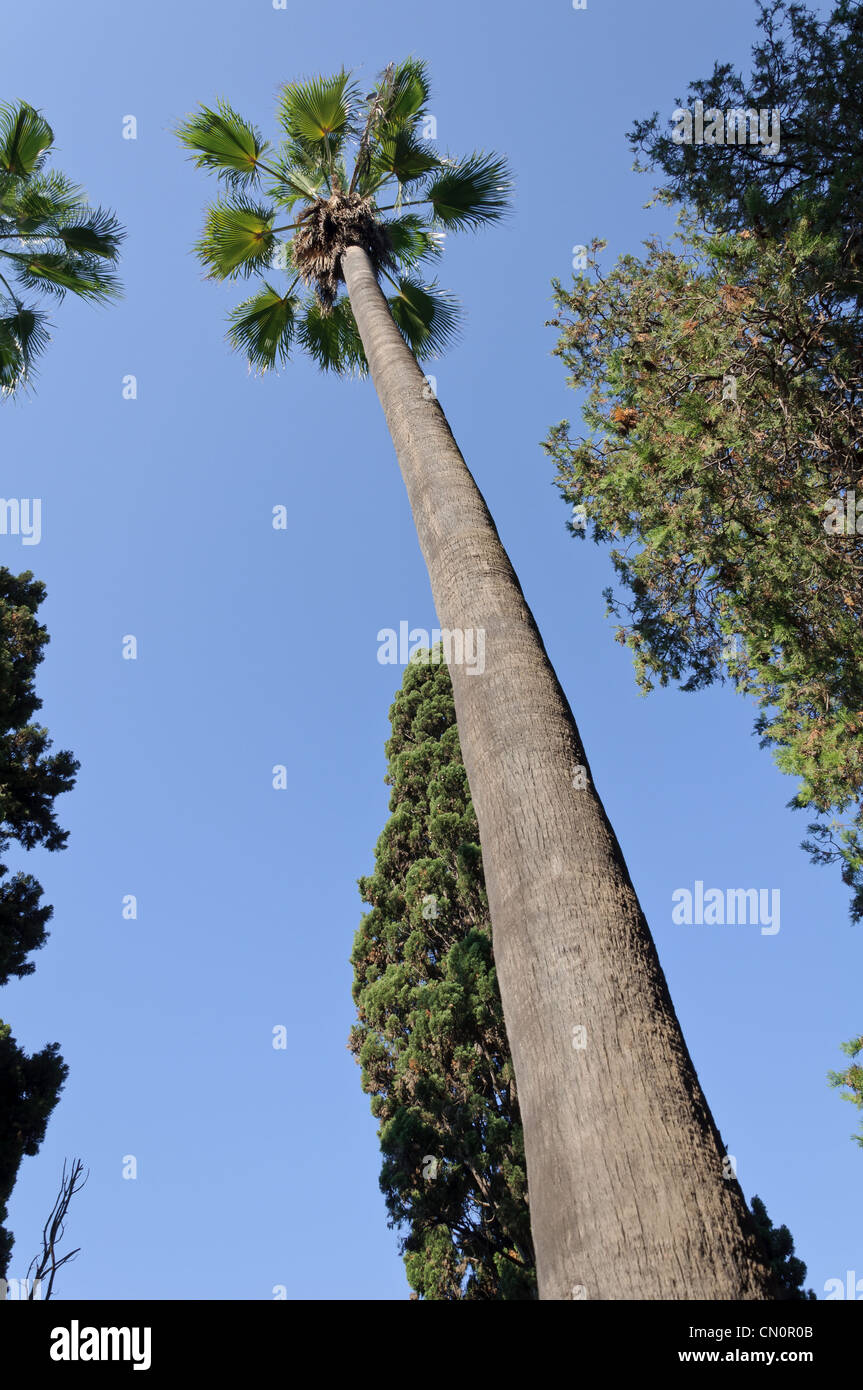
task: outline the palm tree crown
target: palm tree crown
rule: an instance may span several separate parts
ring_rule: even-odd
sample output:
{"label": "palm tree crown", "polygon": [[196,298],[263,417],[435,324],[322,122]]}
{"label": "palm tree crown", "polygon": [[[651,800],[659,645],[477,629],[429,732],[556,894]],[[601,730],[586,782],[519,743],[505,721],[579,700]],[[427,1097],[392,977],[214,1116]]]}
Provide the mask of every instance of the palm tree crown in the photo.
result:
{"label": "palm tree crown", "polygon": [[27,382],[33,371],[33,362],[49,341],[47,314],[31,298],[41,293],[60,299],[69,291],[88,300],[103,301],[119,295],[119,286],[111,268],[117,263],[123,233],[113,213],[87,205],[85,192],[57,171],[44,169],[54,138],[51,128],[38,111],[24,102],[0,105],[0,395],[10,395]]}
{"label": "palm tree crown", "polygon": [[[499,219],[507,207],[511,183],[505,160],[479,152],[458,160],[441,156],[425,137],[429,88],[426,64],[416,59],[388,66],[365,97],[347,72],[284,86],[277,114],[284,134],[275,148],[225,102],[202,108],[179,127],[179,139],[195,153],[197,165],[218,171],[227,193],[208,209],[203,236],[195,249],[212,278],[220,280],[261,276],[256,292],[231,313],[228,337],[235,348],[246,353],[251,367],[263,371],[286,362],[295,341],[308,350],[321,367],[343,373],[364,373],[368,366],[341,272],[341,255],[348,245],[361,245],[392,290],[387,303],[402,334],[416,356],[435,356],[452,340],[458,325],[458,307],[452,296],[422,279],[422,266],[441,255],[443,234]],[[288,286],[280,292],[268,277],[275,268],[286,272]]]}

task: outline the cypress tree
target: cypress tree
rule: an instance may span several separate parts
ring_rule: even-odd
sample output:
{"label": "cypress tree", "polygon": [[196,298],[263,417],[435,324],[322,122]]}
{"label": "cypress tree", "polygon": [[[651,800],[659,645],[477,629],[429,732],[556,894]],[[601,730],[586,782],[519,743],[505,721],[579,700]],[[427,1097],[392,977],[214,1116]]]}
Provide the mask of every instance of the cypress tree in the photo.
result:
{"label": "cypress tree", "polygon": [[[392,1225],[408,1228],[401,1245],[413,1299],[535,1299],[536,1285],[520,1116],[495,973],[478,831],[462,762],[449,671],[436,650],[410,663],[390,711],[392,734],[386,746],[391,815],[378,842],[373,874],[358,881],[363,901],[372,906],[357,931],[352,958],[357,1019],[348,1046],[362,1067],[362,1088],[371,1095],[383,1156],[380,1182]],[[775,1296],[781,1300],[814,1299],[802,1286],[807,1274],[787,1226],[774,1227],[761,1198],[751,1198],[755,1229],[774,1277]]]}
{"label": "cypress tree", "polygon": [[362,1067],[362,1088],[371,1095],[383,1157],[380,1181],[391,1225],[405,1229],[401,1246],[413,1298],[443,1300],[533,1299],[536,1293],[521,1122],[496,975],[477,824],[462,761],[449,672],[437,649],[409,665],[390,711],[392,734],[386,745],[391,815],[376,846],[374,873],[358,880],[362,898],[371,908],[359,926],[351,959],[358,1018],[348,1046]]}
{"label": "cypress tree", "polygon": [[[13,841],[25,850],[41,845],[50,851],[64,848],[68,834],[57,825],[53,807],[55,797],[73,786],[79,765],[68,751],[52,754],[47,729],[31,721],[43,702],[35,695],[35,672],[49,638],[46,629],[37,622],[36,613],[45,596],[44,586],[27,571],[17,576],[0,567],[0,854],[4,855]],[[16,1043],[9,1024],[0,1019],[0,1279],[5,1277],[14,1240],[4,1226],[8,1202],[23,1156],[37,1154],[47,1123],[69,1071],[54,1042],[29,1057]],[[33,972],[34,966],[26,957],[45,943],[52,907],[42,904],[42,888],[31,875],[19,872],[8,878],[9,868],[0,862],[0,985]]]}

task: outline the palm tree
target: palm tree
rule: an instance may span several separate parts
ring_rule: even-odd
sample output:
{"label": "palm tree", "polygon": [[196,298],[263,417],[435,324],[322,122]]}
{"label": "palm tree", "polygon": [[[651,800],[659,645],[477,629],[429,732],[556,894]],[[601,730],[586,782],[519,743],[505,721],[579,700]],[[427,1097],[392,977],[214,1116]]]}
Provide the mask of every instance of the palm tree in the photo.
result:
{"label": "palm tree", "polygon": [[[296,341],[326,370],[371,373],[393,438],[443,629],[486,633],[485,672],[450,663],[459,733],[480,830],[499,980],[525,1132],[530,1203],[540,1294],[544,1299],[770,1298],[768,1270],[738,1184],[723,1177],[723,1147],[680,1031],[653,942],[618,845],[592,781],[576,725],[491,516],[416,359],[443,349],[457,325],[453,300],[422,279],[422,267],[440,253],[440,233],[474,228],[502,217],[511,185],[504,160],[482,153],[443,159],[423,136],[430,88],[425,64],[412,59],[388,68],[364,97],[346,72],[283,87],[278,113],[282,134],[275,148],[226,103],[201,108],[178,128],[181,141],[223,183],[223,194],[209,210],[197,253],[216,280],[262,276],[255,293],[231,313],[229,339],[259,371],[283,365]],[[278,266],[288,272],[285,289],[273,282]]]}
{"label": "palm tree", "polygon": [[[36,297],[44,293],[61,299],[67,291],[97,302],[119,293],[111,268],[118,258],[122,232],[113,214],[89,207],[82,191],[61,173],[44,168],[54,139],[52,129],[32,105],[0,103],[0,397],[12,397],[33,375],[34,361],[49,342],[47,315]],[[33,674],[48,636],[33,617],[46,591],[29,571],[17,576],[0,565],[0,814],[0,851],[13,839],[26,849],[42,843],[49,849],[62,849],[68,834],[57,827],[51,807],[55,795],[73,786],[78,765],[67,750],[46,759],[39,750],[51,747],[44,730],[29,721],[42,702],[34,694]],[[28,1057],[0,1018],[0,1280],[5,1275],[14,1240],[2,1224],[23,1155],[37,1153],[68,1072],[56,1042]],[[40,905],[42,889],[32,876],[18,873],[0,889],[0,981],[34,971],[26,955],[43,944],[52,908]],[[8,871],[0,864],[0,879]]]}
{"label": "palm tree", "polygon": [[102,301],[118,295],[118,286],[111,268],[117,261],[123,233],[112,213],[88,206],[83,190],[57,171],[44,169],[54,138],[52,129],[37,110],[23,102],[12,104],[0,104],[0,395],[11,395],[32,377],[34,360],[48,346],[49,326],[45,310],[27,300],[39,293],[61,298],[69,291],[87,300]]}

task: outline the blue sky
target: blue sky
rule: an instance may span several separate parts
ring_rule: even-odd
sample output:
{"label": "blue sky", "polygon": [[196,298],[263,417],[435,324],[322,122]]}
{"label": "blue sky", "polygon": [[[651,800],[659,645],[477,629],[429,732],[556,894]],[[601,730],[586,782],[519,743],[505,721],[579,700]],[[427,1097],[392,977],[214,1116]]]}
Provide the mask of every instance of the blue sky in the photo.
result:
{"label": "blue sky", "polygon": [[[361,910],[355,879],[367,871],[388,810],[383,746],[400,669],[377,663],[379,628],[436,625],[430,592],[390,441],[371,385],[322,377],[301,357],[278,377],[255,380],[224,342],[224,314],[238,290],[204,283],[190,251],[215,184],[187,163],[171,131],[183,114],[220,94],[271,133],[279,84],[346,64],[370,79],[389,60],[415,52],[431,64],[439,145],[454,152],[491,147],[508,155],[518,180],[514,216],[478,236],[449,237],[439,276],[468,311],[461,343],[434,367],[439,396],[507,545],[581,729],[595,776],[654,932],[689,1048],[747,1196],[759,1193],[775,1222],[788,1222],[814,1288],[863,1268],[856,1112],[827,1087],[825,1073],[842,1062],[838,1042],[860,1032],[860,943],[837,872],[812,868],[798,846],[806,825],[784,807],[794,790],[752,738],[753,711],[731,692],[637,694],[627,653],[613,642],[601,592],[612,576],[606,553],[572,540],[541,442],[551,424],[578,411],[552,347],[550,278],[569,276],[573,245],[605,236],[609,261],[669,224],[667,214],[645,210],[651,180],[633,173],[624,134],[636,116],[667,109],[719,58],[745,63],[755,31],[751,0],[697,7],[674,0],[478,5],[327,1],[275,11],[270,0],[152,0],[146,5],[49,1],[6,11],[0,60],[0,96],[40,106],[57,132],[57,163],[129,227],[119,308],[62,304],[35,394],[0,412],[3,496],[43,498],[43,538],[38,547],[0,536],[0,563],[44,579],[51,644],[38,683],[56,748],[71,748],[82,762],[77,788],[57,804],[71,841],[63,854],[26,856],[56,914],[34,975],[7,988],[0,1011],[28,1051],[56,1038],[72,1072],[39,1156],[24,1161],[11,1205],[14,1277],[23,1276],[67,1155],[81,1155],[92,1174],[69,1219],[69,1240],[83,1252],[62,1275],[61,1297],[269,1299],[280,1284],[289,1298],[404,1299],[409,1291],[379,1191],[376,1128],[345,1043],[353,1015],[348,957]],[[671,893],[696,882],[781,889],[781,931],[672,924]],[[273,765],[288,767],[288,790],[272,789]],[[123,920],[123,895],[137,895],[138,920]],[[124,635],[138,637],[138,660],[122,660]],[[137,376],[138,399],[123,400],[123,377]],[[287,506],[287,530],[270,526],[275,505]],[[274,1026],[288,1028],[287,1050],[272,1049]],[[124,1155],[138,1159],[137,1180],[122,1178]],[[122,139],[124,116],[137,117],[137,140]]]}

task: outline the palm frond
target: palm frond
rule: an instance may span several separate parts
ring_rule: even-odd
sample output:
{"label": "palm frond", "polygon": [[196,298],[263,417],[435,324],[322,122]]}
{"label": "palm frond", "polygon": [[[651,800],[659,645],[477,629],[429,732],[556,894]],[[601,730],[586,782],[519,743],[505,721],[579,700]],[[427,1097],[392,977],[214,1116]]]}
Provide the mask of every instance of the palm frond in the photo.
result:
{"label": "palm frond", "polygon": [[330,77],[318,77],[308,81],[288,84],[283,88],[278,115],[290,140],[306,150],[325,149],[329,158],[335,156],[341,149],[347,136],[353,132],[353,123],[359,94],[349,72],[343,71]]}
{"label": "palm frond", "polygon": [[62,242],[69,251],[95,256],[111,262],[117,261],[121,244],[125,234],[116,216],[108,210],[80,208],[55,220],[56,230],[53,234]]}
{"label": "palm frond", "polygon": [[341,153],[333,158],[333,172],[330,182],[333,189],[338,188],[343,190],[349,188],[349,181],[345,159]]}
{"label": "palm frond", "polygon": [[441,161],[436,151],[418,137],[411,127],[405,125],[395,133],[377,140],[371,157],[369,173],[365,178],[361,177],[359,183],[360,191],[365,192],[378,189],[391,179],[395,179],[401,187],[415,185],[429,174],[440,169]]}
{"label": "palm frond", "polygon": [[416,125],[423,115],[430,95],[430,84],[427,64],[420,59],[410,58],[395,66],[389,86],[383,119],[384,127],[395,128],[406,122]]}
{"label": "palm frond", "polygon": [[216,203],[208,209],[203,234],[195,249],[213,279],[231,279],[252,274],[269,264],[276,242],[273,230],[275,214],[272,209],[238,197]]}
{"label": "palm frond", "polygon": [[270,146],[262,138],[257,128],[245,120],[226,102],[219,100],[215,109],[203,106],[178,127],[176,133],[182,144],[194,154],[196,166],[213,170],[233,188],[253,183],[260,175],[260,163]]}
{"label": "palm frond", "polygon": [[10,396],[27,382],[33,371],[33,361],[46,347],[49,341],[47,320],[43,313],[22,307],[11,312],[12,307],[8,302],[3,305],[0,321],[0,395]]}
{"label": "palm frond", "polygon": [[424,196],[431,204],[436,222],[443,227],[455,229],[475,228],[485,223],[499,220],[508,208],[512,189],[512,180],[506,161],[498,157],[477,152],[458,162],[437,175],[424,190]]}
{"label": "palm frond", "polygon": [[314,156],[296,145],[284,146],[274,166],[274,171],[277,176],[269,190],[270,194],[289,210],[299,202],[311,202],[328,189],[329,167],[325,158]]}
{"label": "palm frond", "polygon": [[297,339],[323,370],[333,371],[341,375],[364,375],[367,371],[366,359],[356,322],[348,299],[342,296],[329,312],[325,312],[316,298],[307,299],[298,327]]}
{"label": "palm frond", "polygon": [[37,171],[45,153],[53,143],[53,131],[38,111],[26,103],[20,102],[15,104],[0,104],[0,168],[17,177],[26,177]]}
{"label": "palm frond", "polygon": [[16,280],[28,290],[42,290],[61,298],[68,292],[89,301],[104,301],[120,297],[121,292],[117,277],[105,269],[99,258],[86,255],[46,252],[26,254],[3,252],[3,257],[14,265]]}
{"label": "palm frond", "polygon": [[236,307],[231,313],[228,337],[233,348],[245,354],[251,369],[262,373],[287,362],[296,327],[296,316],[301,300],[288,294],[280,295],[268,282],[263,282],[263,287],[255,294]]}
{"label": "palm frond", "polygon": [[46,221],[55,222],[63,218],[77,215],[86,205],[86,195],[81,187],[74,184],[57,170],[34,175],[26,180],[10,179],[6,187],[0,186],[0,215],[12,219],[23,234],[35,229]]}
{"label": "palm frond", "polygon": [[124,233],[113,212],[89,206],[83,189],[57,170],[44,171],[45,154],[53,144],[53,131],[38,111],[24,103],[0,106],[0,337],[0,394],[10,396],[33,376],[33,362],[49,343],[48,321],[43,311],[22,302],[12,285],[20,286],[23,292],[39,292],[60,299],[70,292],[84,299],[99,302],[120,296],[120,285],[111,268],[116,264]]}
{"label": "palm frond", "polygon": [[400,133],[416,138],[415,130],[424,112],[424,106],[429,90],[426,66],[418,60],[410,59],[400,64],[391,64],[379,75],[375,88],[365,98],[366,117],[359,141],[356,161],[349,191],[360,189],[367,193],[381,186],[387,176],[385,171],[379,170],[372,174],[372,151],[384,142],[394,142]]}
{"label": "palm frond", "polygon": [[443,250],[439,235],[427,227],[422,217],[415,213],[407,213],[397,218],[382,219],[382,224],[388,235],[396,258],[404,267],[411,268],[430,258],[439,258]]}
{"label": "palm frond", "polygon": [[[231,314],[228,337],[261,372],[286,361],[294,343],[306,349],[322,369],[345,374],[369,370],[340,269],[346,246],[363,246],[377,274],[393,281],[387,302],[402,335],[417,356],[437,356],[456,338],[459,321],[458,301],[441,289],[420,279],[423,264],[440,256],[446,229],[474,228],[499,219],[508,207],[512,181],[505,160],[479,151],[459,161],[443,157],[423,135],[430,89],[427,66],[419,58],[390,64],[364,98],[348,71],[288,84],[281,91],[278,113],[284,136],[264,165],[260,155],[271,147],[224,102],[215,110],[204,108],[180,128],[179,135],[200,166],[217,169],[222,178],[237,182],[263,176],[260,205],[236,196],[216,203],[208,212],[197,252],[213,278],[226,279],[290,268],[314,294],[299,300],[289,291],[281,296],[267,280]],[[345,164],[351,146],[357,156],[350,182]],[[4,186],[0,168],[0,217]]]}
{"label": "palm frond", "polygon": [[387,298],[394,319],[407,343],[417,357],[436,357],[457,339],[461,315],[457,300],[434,284],[424,286],[406,275],[398,280],[398,294]]}

